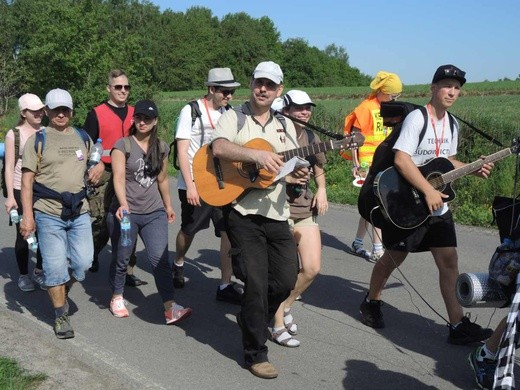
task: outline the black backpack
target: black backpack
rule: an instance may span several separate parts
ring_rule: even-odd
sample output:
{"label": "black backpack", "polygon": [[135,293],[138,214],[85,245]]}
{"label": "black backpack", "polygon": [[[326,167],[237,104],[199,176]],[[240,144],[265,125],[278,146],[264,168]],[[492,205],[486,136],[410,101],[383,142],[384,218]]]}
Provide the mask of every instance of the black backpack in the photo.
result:
{"label": "black backpack", "polygon": [[[200,145],[202,146],[204,139],[204,126],[202,120],[202,114],[199,107],[197,100],[194,100],[187,103],[191,109],[192,127],[198,118],[200,122],[201,132],[201,138]],[[180,170],[178,163],[178,155],[176,139],[174,135],[174,140],[169,144],[170,155],[173,150],[172,164],[176,170]],[[227,110],[232,106],[228,105],[224,108]]]}
{"label": "black backpack", "polygon": [[[374,153],[373,160],[362,187],[358,199],[358,210],[361,216],[366,220],[372,223],[377,227],[381,227],[383,216],[379,208],[375,208],[379,205],[374,189],[374,180],[377,174],[394,165],[394,156],[393,147],[399,136],[405,117],[411,112],[418,109],[422,112],[424,119],[424,124],[419,136],[418,146],[420,144],[425,135],[428,123],[428,116],[426,107],[411,103],[397,101],[381,102],[380,114],[383,119],[383,125],[393,127],[392,132],[379,144]],[[454,128],[454,119],[452,114],[448,113],[451,132],[453,138]]]}
{"label": "black backpack", "polygon": [[[197,119],[197,117],[200,121],[201,131],[201,137],[200,144],[202,147],[204,140],[204,128],[202,120],[202,114],[199,108],[197,101],[191,101],[187,104],[191,107],[192,127]],[[234,107],[228,104],[225,107],[226,110],[232,109],[236,112],[237,116],[237,130],[240,131],[244,125],[246,120],[245,115],[243,112],[242,105]],[[169,144],[170,155],[173,149],[173,165],[176,170],[180,170],[178,163],[178,153],[177,149],[176,138]],[[281,123],[285,131],[286,127],[285,117],[277,112],[272,113]]]}
{"label": "black backpack", "polygon": [[[20,135],[20,131],[16,126],[13,130],[14,136],[15,161],[15,165],[20,157],[19,155]],[[2,193],[5,198],[7,198],[7,190],[5,174],[5,156],[3,160],[2,158],[2,163],[0,180],[0,184],[2,189]]]}

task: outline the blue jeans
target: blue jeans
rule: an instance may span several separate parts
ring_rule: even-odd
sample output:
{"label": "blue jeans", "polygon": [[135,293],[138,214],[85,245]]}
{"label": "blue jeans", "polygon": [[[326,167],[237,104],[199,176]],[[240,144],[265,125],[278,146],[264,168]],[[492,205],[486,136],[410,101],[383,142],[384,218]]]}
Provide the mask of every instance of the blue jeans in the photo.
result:
{"label": "blue jeans", "polygon": [[[61,285],[70,280],[70,274],[78,281],[83,281],[85,278],[85,272],[90,267],[93,257],[93,247],[92,232],[89,213],[85,213],[66,221],[57,216],[43,213],[39,211],[35,211],[35,218],[38,234],[39,246],[43,260],[43,268],[45,280],[45,284],[50,287]],[[69,266],[71,270],[69,275]]]}
{"label": "blue jeans", "polygon": [[113,212],[109,212],[107,216],[107,222],[111,238],[112,252],[112,261],[110,267],[109,276],[113,294],[123,294],[126,276],[126,272],[130,257],[138,234],[141,238],[145,246],[147,257],[150,262],[156,286],[159,294],[163,302],[173,300],[174,290],[172,274],[172,265],[169,259],[168,246],[168,223],[165,209],[161,209],[147,214],[129,214],[131,225],[131,245],[126,247],[121,246],[120,239],[120,221],[115,217]]}

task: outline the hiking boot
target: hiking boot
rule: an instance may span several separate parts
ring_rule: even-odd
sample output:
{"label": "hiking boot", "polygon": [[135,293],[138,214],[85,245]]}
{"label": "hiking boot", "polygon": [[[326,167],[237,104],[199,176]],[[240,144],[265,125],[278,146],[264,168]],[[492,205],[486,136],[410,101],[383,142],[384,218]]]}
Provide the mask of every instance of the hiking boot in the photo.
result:
{"label": "hiking boot", "polygon": [[239,291],[237,283],[231,283],[223,289],[220,289],[220,287],[217,287],[216,300],[220,301],[224,301],[230,303],[240,305],[241,303],[243,293],[243,289],[239,289],[242,291]]}
{"label": "hiking boot", "polygon": [[128,310],[125,305],[125,302],[122,296],[117,296],[113,298],[112,297],[110,304],[110,310],[112,314],[116,317],[120,318],[124,318],[129,316],[129,314]]}
{"label": "hiking boot", "polygon": [[493,389],[494,375],[497,365],[497,360],[488,359],[484,358],[482,360],[478,360],[482,346],[479,346],[468,355],[468,361],[473,371],[476,383],[482,389]]}
{"label": "hiking boot", "polygon": [[269,362],[260,362],[262,363],[257,363],[253,364],[249,367],[249,371],[254,375],[260,378],[267,379],[272,379],[277,377],[278,376],[278,372],[274,366]]}
{"label": "hiking boot", "polygon": [[185,308],[182,306],[177,304],[173,304],[171,309],[167,311],[165,311],[165,317],[166,323],[167,325],[171,325],[176,324],[186,319],[191,316],[192,312],[192,308]]}
{"label": "hiking boot", "polygon": [[70,323],[70,322],[69,318],[67,314],[64,314],[55,319],[54,330],[55,334],[58,339],[64,339],[73,338],[74,336],[74,331]]}
{"label": "hiking boot", "polygon": [[449,324],[449,330],[448,343],[458,345],[463,345],[488,339],[492,334],[493,330],[489,328],[483,328],[479,325],[474,322],[470,322],[470,317],[467,313],[467,315],[463,317],[460,323],[456,326]]}
{"label": "hiking boot", "polygon": [[20,275],[18,281],[18,286],[20,290],[26,292],[30,292],[35,290],[35,287],[29,276],[30,275]]}
{"label": "hiking boot", "polygon": [[385,326],[381,309],[383,302],[380,300],[370,300],[368,303],[366,300],[368,293],[363,300],[360,306],[361,322],[366,325],[373,328],[384,328]]}
{"label": "hiking boot", "polygon": [[354,241],[352,244],[352,251],[356,254],[360,256],[365,258],[369,258],[371,254],[370,252],[364,249],[362,244],[358,244]]}
{"label": "hiking boot", "polygon": [[32,274],[32,278],[33,282],[37,284],[41,290],[47,290],[47,288],[45,284],[45,280],[44,278],[43,271],[40,271],[38,274],[36,271],[36,269],[35,269]]}
{"label": "hiking boot", "polygon": [[174,287],[180,289],[180,288],[184,288],[185,284],[184,271],[184,266],[178,266],[174,264],[173,267],[173,281]]}

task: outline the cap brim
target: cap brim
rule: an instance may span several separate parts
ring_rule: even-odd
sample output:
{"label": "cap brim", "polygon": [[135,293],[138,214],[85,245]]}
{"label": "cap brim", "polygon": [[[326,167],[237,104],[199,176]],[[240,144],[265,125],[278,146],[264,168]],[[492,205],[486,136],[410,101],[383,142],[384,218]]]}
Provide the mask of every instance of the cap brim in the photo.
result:
{"label": "cap brim", "polygon": [[253,77],[256,79],[265,78],[270,80],[276,83],[277,84],[282,84],[280,83],[284,80],[282,78],[276,77],[269,73],[260,72],[256,72]]}
{"label": "cap brim", "polygon": [[37,111],[42,109],[46,106],[43,104],[39,105],[31,106],[20,109],[20,111],[26,110]]}
{"label": "cap brim", "polygon": [[58,102],[51,104],[47,104],[47,107],[52,110],[58,107],[66,107],[72,110],[73,110],[73,107],[69,104],[71,103],[63,102]]}

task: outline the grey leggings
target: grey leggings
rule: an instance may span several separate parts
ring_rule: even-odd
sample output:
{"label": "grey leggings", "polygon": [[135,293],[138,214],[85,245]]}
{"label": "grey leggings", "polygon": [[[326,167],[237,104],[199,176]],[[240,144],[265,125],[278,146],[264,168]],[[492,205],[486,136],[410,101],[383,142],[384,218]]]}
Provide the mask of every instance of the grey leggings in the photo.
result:
{"label": "grey leggings", "polygon": [[163,302],[173,300],[174,291],[172,275],[172,266],[169,260],[168,245],[168,225],[166,212],[163,208],[148,214],[129,214],[131,225],[131,232],[132,244],[127,247],[120,246],[120,225],[119,220],[115,217],[113,212],[109,212],[107,218],[107,223],[110,234],[112,247],[112,260],[109,273],[110,283],[114,294],[123,294],[127,268],[132,250],[138,233],[144,244],[147,256],[150,262],[157,289]]}

